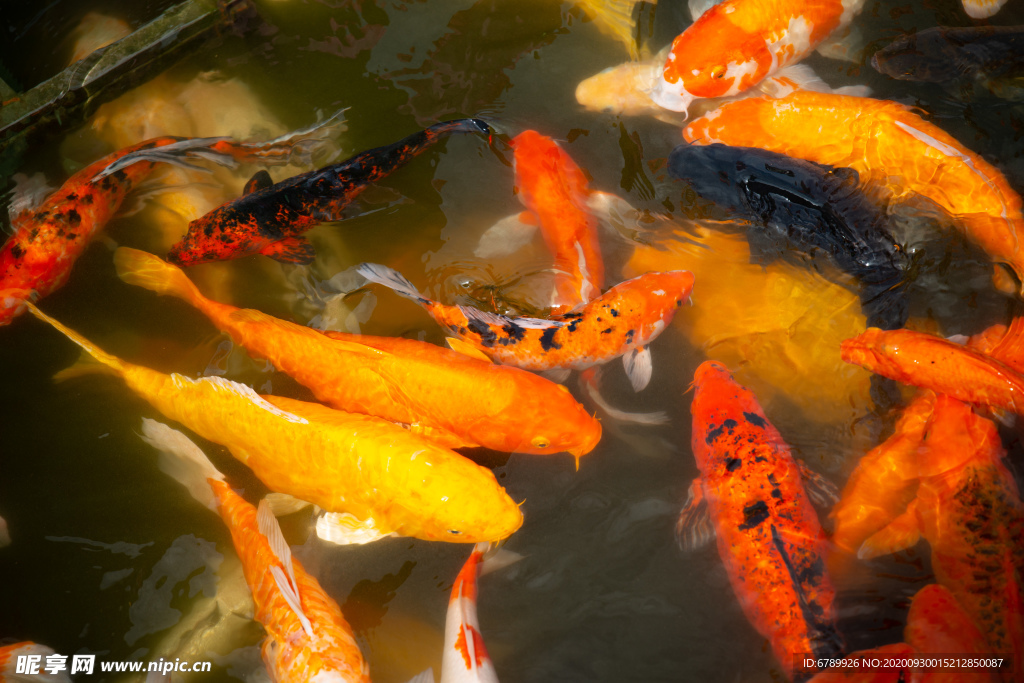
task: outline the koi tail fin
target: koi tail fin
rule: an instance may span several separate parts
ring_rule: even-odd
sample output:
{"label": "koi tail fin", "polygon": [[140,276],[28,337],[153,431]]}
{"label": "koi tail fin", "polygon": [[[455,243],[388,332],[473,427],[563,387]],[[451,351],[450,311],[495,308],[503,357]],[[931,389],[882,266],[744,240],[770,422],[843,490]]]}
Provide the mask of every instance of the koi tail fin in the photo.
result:
{"label": "koi tail fin", "polygon": [[653,425],[665,424],[669,421],[667,414],[663,411],[644,413],[633,413],[620,410],[613,407],[601,395],[599,387],[602,374],[599,366],[594,366],[583,371],[580,375],[580,384],[582,388],[599,409],[613,419],[618,421],[638,424]]}
{"label": "koi tail fin", "polygon": [[347,130],[344,114],[347,108],[339,110],[325,120],[308,127],[294,131],[268,141],[253,141],[220,145],[226,153],[239,162],[278,165],[293,163],[300,166],[313,166],[315,157],[317,167],[331,163],[340,151],[334,141],[342,132]]}
{"label": "koi tail fin", "polygon": [[[101,350],[82,336],[45,314],[30,302],[26,300],[25,304],[33,315],[51,325],[85,350],[93,359],[118,375],[123,375],[128,365],[118,358]],[[81,370],[75,370],[77,364],[57,375],[55,379],[65,379],[83,374]]]}
{"label": "koi tail fin", "polygon": [[194,499],[213,511],[218,511],[217,497],[209,480],[224,481],[224,476],[214,466],[200,448],[184,434],[152,419],[143,418],[141,438],[160,452],[158,468],[187,488]]}
{"label": "koi tail fin", "polygon": [[637,44],[637,29],[634,13],[635,7],[639,4],[639,0],[581,0],[580,5],[585,9],[586,13],[594,17],[595,23],[603,32],[619,40],[629,52],[631,59],[635,61],[639,59],[639,54]]}
{"label": "koi tail fin", "polygon": [[143,287],[159,294],[176,296],[197,307],[206,299],[180,268],[164,261],[153,254],[126,247],[119,247],[114,254],[114,263],[118,276],[126,283]]}
{"label": "koi tail fin", "polygon": [[411,282],[398,272],[386,266],[369,263],[361,263],[355,271],[371,282],[385,286],[402,296],[423,305],[434,303],[429,299],[422,296]]}

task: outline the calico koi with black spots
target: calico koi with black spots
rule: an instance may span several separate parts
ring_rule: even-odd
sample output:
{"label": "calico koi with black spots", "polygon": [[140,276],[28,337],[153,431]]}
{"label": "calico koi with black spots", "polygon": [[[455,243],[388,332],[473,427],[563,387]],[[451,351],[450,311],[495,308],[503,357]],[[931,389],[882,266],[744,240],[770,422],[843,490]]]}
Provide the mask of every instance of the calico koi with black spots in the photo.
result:
{"label": "calico koi with black spots", "polygon": [[808,672],[794,669],[794,653],[814,653],[814,657],[839,657],[845,648],[836,627],[835,590],[826,571],[823,553],[825,537],[801,481],[801,469],[780,434],[767,420],[753,393],[737,383],[722,364],[708,360],[697,369],[694,380],[692,447],[701,475],[690,488],[690,496],[677,522],[676,533],[683,547],[693,549],[717,536],[718,549],[734,591],[748,620],[771,644],[776,657],[790,677]]}
{"label": "calico koi with black spots", "polygon": [[186,236],[171,248],[167,259],[178,266],[190,266],[208,262],[234,259],[260,253],[282,262],[309,265],[315,257],[314,247],[301,234],[321,222],[341,220],[344,208],[371,183],[383,178],[437,142],[453,133],[481,133],[491,135],[492,129],[480,119],[459,119],[433,125],[390,145],[368,150],[342,162],[288,178],[275,184],[265,171],[256,174],[247,184],[243,196],[223,205],[190,223]]}
{"label": "calico koi with black spots", "polygon": [[677,309],[689,300],[694,278],[689,271],[651,272],[619,284],[578,310],[553,320],[506,317],[464,306],[449,306],[422,296],[411,282],[394,270],[381,265],[364,263],[357,268],[358,272],[372,282],[386,286],[423,306],[443,328],[497,362],[532,370],[549,370],[563,368],[582,370],[621,357],[635,389],[642,389],[649,381],[651,374],[651,359],[647,345],[663,331],[673,318]]}

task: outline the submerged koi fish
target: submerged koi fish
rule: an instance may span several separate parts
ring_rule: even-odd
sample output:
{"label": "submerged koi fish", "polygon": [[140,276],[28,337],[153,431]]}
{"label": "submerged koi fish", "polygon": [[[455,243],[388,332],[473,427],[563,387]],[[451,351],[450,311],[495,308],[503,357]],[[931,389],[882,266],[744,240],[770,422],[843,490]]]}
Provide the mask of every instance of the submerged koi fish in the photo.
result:
{"label": "submerged koi fish", "polygon": [[751,222],[746,234],[752,250],[765,263],[797,250],[813,256],[823,252],[842,270],[860,281],[860,299],[869,325],[889,329],[902,328],[907,319],[907,305],[903,285],[906,260],[905,252],[888,231],[886,216],[857,189],[858,173],[851,168],[833,168],[760,149],[713,144],[709,145],[680,145],[669,156],[668,164],[670,175],[686,182],[703,198],[717,204],[742,220]]}
{"label": "submerged koi fish", "polygon": [[[547,454],[568,451],[578,457],[590,452],[601,438],[601,426],[561,385],[517,368],[501,366],[419,341],[317,331],[250,309],[241,309],[205,298],[180,269],[144,252],[120,247],[113,257],[119,276],[127,282],[183,299],[200,310],[253,356],[263,358],[311,389],[318,400],[340,410],[378,416],[390,421],[411,425],[411,429],[448,448],[481,446],[498,451]],[[452,395],[475,395],[473,402],[451,402]]]}
{"label": "submerged koi fish", "polygon": [[734,592],[751,624],[770,641],[773,651],[789,677],[810,671],[795,668],[794,653],[814,653],[814,657],[837,657],[845,648],[836,627],[835,591],[826,572],[823,554],[825,536],[801,482],[801,470],[778,431],[768,422],[753,393],[738,384],[722,364],[708,360],[696,369],[694,380],[692,447],[701,475],[690,487],[688,500],[679,517],[675,530],[682,546],[692,549],[711,539],[710,524]]}
{"label": "submerged koi fish", "polygon": [[199,447],[182,433],[156,421],[144,418],[142,424],[142,439],[160,451],[160,468],[187,488],[196,500],[220,515],[230,531],[235,550],[242,562],[244,574],[255,604],[255,619],[266,628],[267,636],[261,647],[261,654],[272,680],[302,683],[369,683],[368,667],[355,640],[352,630],[337,604],[292,555],[278,522],[266,500],[261,501],[258,509],[234,492]]}
{"label": "submerged koi fish", "polygon": [[839,502],[829,515],[836,521],[832,541],[846,552],[856,553],[863,541],[884,527],[902,512],[914,497],[918,483],[917,460],[916,456],[934,407],[935,395],[929,391],[921,391],[909,404],[896,424],[892,436],[861,458],[842,491]]}
{"label": "submerged koi fish", "polygon": [[864,542],[857,555],[864,560],[914,546],[922,535],[931,546],[931,564],[938,583],[949,589],[987,638],[991,653],[1013,654],[1014,666],[1012,681],[1024,681],[1024,604],[1021,591],[1024,578],[1024,509],[1014,479],[1002,462],[1005,452],[994,423],[973,413],[969,406],[948,396],[939,396],[918,457],[920,481],[916,497],[899,517]]}
{"label": "submerged koi fish", "polygon": [[[7,645],[0,646],[0,683],[20,683],[26,681],[43,681],[43,683],[71,683],[71,679],[65,671],[59,671],[51,673],[45,669],[47,657],[57,654],[52,648],[29,641],[23,641]],[[36,657],[37,670],[32,673],[18,672],[18,657]]]}
{"label": "submerged koi fish", "polygon": [[386,266],[364,263],[356,269],[367,280],[389,287],[397,293],[418,303],[444,328],[479,351],[498,362],[532,370],[563,368],[582,370],[622,356],[625,368],[633,386],[638,391],[648,385],[652,370],[650,351],[647,346],[671,322],[676,310],[688,300],[693,284],[693,275],[686,271],[652,272],[619,284],[578,310],[564,315],[558,320],[506,317],[463,306],[448,306],[422,296],[404,276]]}
{"label": "submerged koi fish", "polygon": [[168,375],[123,361],[103,351],[28,303],[31,312],[62,332],[168,418],[180,422],[204,438],[223,445],[252,470],[269,488],[347,516],[330,518],[330,522],[346,530],[363,529],[371,539],[396,534],[431,540],[474,542],[500,540],[515,531],[522,523],[522,514],[490,471],[457,454],[381,418],[342,412],[324,406],[283,397],[258,395],[249,387],[218,377],[189,378],[178,374]]}
{"label": "submerged koi fish", "polygon": [[586,177],[569,155],[550,138],[529,129],[513,138],[516,183],[520,199],[537,220],[547,246],[554,256],[555,290],[552,296],[552,315],[557,316],[599,296],[604,284],[604,266],[598,239],[598,222],[586,207],[590,193]]}
{"label": "submerged koi fish", "polygon": [[755,147],[827,165],[852,168],[858,172],[861,186],[876,188],[898,201],[915,194],[930,199],[953,218],[965,235],[996,261],[1008,264],[1024,283],[1024,251],[1020,248],[1018,232],[1024,233],[1024,217],[1021,198],[1011,187],[1001,172],[936,126],[913,113],[906,106],[893,102],[802,91],[797,91],[782,99],[749,98],[731,102],[691,123],[684,131],[685,140],[702,144],[719,142],[731,145]]}
{"label": "submerged koi fish", "polygon": [[291,141],[281,144],[273,140],[264,147],[235,143],[225,138],[188,139],[168,136],[151,139],[125,148],[100,159],[77,172],[38,206],[22,210],[12,218],[13,234],[0,249],[0,325],[6,325],[23,310],[23,302],[31,298],[45,297],[65,284],[74,263],[95,236],[117,212],[126,196],[138,182],[148,176],[158,162],[185,164],[181,157],[196,156],[220,162],[272,160],[272,152],[286,158],[295,144]]}
{"label": "submerged koi fish", "polygon": [[444,646],[440,683],[498,683],[498,678],[481,636],[476,606],[477,594],[477,582],[484,553],[489,545],[485,543],[479,543],[473,550],[460,572],[453,586],[446,618]]}
{"label": "submerged koi fish", "polygon": [[[986,638],[949,590],[938,584],[931,584],[921,589],[912,599],[903,638],[918,653],[928,655],[940,655],[950,653],[958,653],[966,657],[984,657],[992,654]],[[955,670],[930,670],[916,671],[910,680],[916,683],[996,683],[1000,678],[992,668],[984,670],[966,668]]]}
{"label": "submerged koi fish", "polygon": [[390,145],[371,149],[342,162],[289,178],[275,184],[266,171],[255,174],[246,186],[244,195],[191,222],[185,237],[171,248],[167,260],[182,266],[239,258],[259,253],[286,263],[311,264],[315,256],[313,245],[301,234],[321,222],[340,220],[344,209],[368,184],[383,178],[437,142],[453,133],[480,133],[490,136],[493,130],[480,119],[460,119],[436,124]]}
{"label": "submerged koi fish", "polygon": [[844,361],[859,365],[873,372],[898,381],[932,390],[967,402],[1003,408],[1024,415],[1024,376],[998,360],[937,336],[904,329],[886,331],[870,328],[859,336],[842,342],[840,352]]}
{"label": "submerged koi fish", "polygon": [[673,111],[686,112],[693,101],[699,98],[714,98],[736,95],[748,90],[779,70],[804,58],[838,28],[846,26],[861,8],[864,0],[832,0],[785,2],[777,0],[726,0],[702,13],[682,34],[675,38],[658,79],[654,82],[651,97],[658,105]]}

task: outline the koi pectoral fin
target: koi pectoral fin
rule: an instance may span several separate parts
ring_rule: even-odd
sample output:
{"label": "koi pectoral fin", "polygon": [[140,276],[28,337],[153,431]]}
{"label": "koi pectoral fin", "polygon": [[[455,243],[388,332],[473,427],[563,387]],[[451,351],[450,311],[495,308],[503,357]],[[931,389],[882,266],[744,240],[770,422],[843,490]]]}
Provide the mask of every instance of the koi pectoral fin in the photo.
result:
{"label": "koi pectoral fin", "polygon": [[493,363],[492,359],[475,346],[470,343],[458,338],[450,337],[446,337],[446,342],[450,349],[468,357],[483,361],[489,363]]}
{"label": "koi pectoral fin", "polygon": [[920,530],[916,512],[916,498],[902,514],[897,517],[888,525],[864,541],[857,553],[858,559],[868,559],[896,552],[913,546],[920,540]]}
{"label": "koi pectoral fin", "polygon": [[328,512],[318,519],[316,525],[317,536],[322,540],[340,545],[359,544],[365,544],[397,534],[380,529],[372,518],[361,520],[349,513]]}
{"label": "koi pectoral fin", "polygon": [[676,525],[676,538],[681,549],[687,552],[695,551],[706,545],[714,539],[716,534],[710,518],[710,512],[702,490],[701,481],[698,477],[692,482],[688,492],[688,498],[678,518]]}
{"label": "koi pectoral fin", "polygon": [[264,498],[269,508],[275,517],[280,517],[293,514],[311,506],[316,507],[311,503],[287,494],[276,492],[272,492],[267,494]]}
{"label": "koi pectoral fin", "polygon": [[795,459],[809,497],[814,504],[820,507],[829,507],[839,503],[839,491],[835,484],[812,470],[801,460]]}
{"label": "koi pectoral fin", "polygon": [[623,356],[623,362],[625,370],[634,390],[638,392],[644,389],[648,384],[652,375],[652,360],[650,352],[648,348],[640,346],[629,350]]}
{"label": "koi pectoral fin", "polygon": [[280,262],[304,265],[309,265],[315,260],[315,249],[309,241],[302,237],[289,237],[272,243],[258,252]]}

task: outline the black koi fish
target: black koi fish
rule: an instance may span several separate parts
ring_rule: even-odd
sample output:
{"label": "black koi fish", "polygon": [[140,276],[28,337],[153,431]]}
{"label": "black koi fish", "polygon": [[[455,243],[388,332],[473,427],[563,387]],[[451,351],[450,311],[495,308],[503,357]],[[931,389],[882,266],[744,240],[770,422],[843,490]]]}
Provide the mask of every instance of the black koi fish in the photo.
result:
{"label": "black koi fish", "polygon": [[167,260],[182,266],[239,258],[260,252],[282,262],[310,264],[316,255],[312,246],[301,234],[310,228],[322,222],[342,219],[342,211],[367,185],[384,177],[447,135],[464,132],[492,134],[491,128],[480,119],[461,119],[436,124],[391,145],[371,149],[342,162],[292,177],[274,184],[266,171],[259,172],[247,183],[243,196],[224,205],[191,222],[186,236],[171,248]]}
{"label": "black koi fish", "polygon": [[[998,96],[1010,99],[1023,99],[1020,78],[1024,69],[1024,26],[997,27],[993,26],[970,27],[934,27],[900,38],[874,54],[870,62],[876,70],[895,79],[949,85],[958,84],[972,87],[977,82]],[[1017,77],[1016,87],[1006,78]]]}
{"label": "black koi fish", "polygon": [[884,215],[857,189],[858,173],[852,169],[826,166],[759,149],[712,144],[705,146],[680,145],[669,156],[669,171],[674,177],[687,181],[700,196],[738,214],[741,219],[750,223],[747,235],[753,257],[768,262],[794,249],[812,256],[826,253],[840,269],[858,279],[861,284],[860,298],[869,326],[891,329],[901,328],[906,321],[907,309],[904,287],[905,253],[886,228]]}

